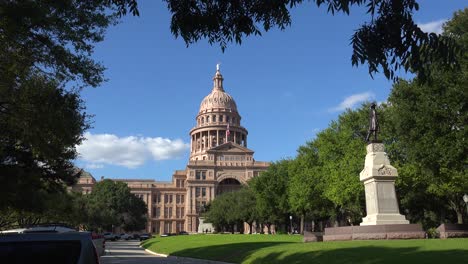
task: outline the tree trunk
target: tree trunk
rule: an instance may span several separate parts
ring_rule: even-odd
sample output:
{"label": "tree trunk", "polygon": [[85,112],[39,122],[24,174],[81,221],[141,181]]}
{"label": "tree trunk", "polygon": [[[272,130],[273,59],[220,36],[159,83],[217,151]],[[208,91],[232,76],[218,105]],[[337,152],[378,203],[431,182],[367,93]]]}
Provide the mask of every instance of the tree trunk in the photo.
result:
{"label": "tree trunk", "polygon": [[305,218],[304,214],[302,214],[300,220],[300,234],[302,234],[303,236],[304,232],[304,218]]}
{"label": "tree trunk", "polygon": [[457,210],[456,212],[457,216],[457,223],[459,224],[463,224],[463,213]]}
{"label": "tree trunk", "polygon": [[249,234],[252,234],[253,224],[253,222],[248,223],[249,225]]}
{"label": "tree trunk", "polygon": [[459,204],[458,204],[452,200],[449,201],[450,206],[455,212],[457,215],[457,223],[459,224],[463,224],[463,207],[460,207]]}

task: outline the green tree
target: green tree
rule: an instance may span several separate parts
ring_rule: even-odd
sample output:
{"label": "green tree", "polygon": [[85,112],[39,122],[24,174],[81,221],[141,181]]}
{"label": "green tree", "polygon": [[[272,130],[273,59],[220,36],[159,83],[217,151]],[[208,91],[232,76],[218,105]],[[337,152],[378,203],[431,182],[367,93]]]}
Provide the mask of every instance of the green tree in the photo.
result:
{"label": "green tree", "polygon": [[362,216],[364,201],[364,191],[362,183],[359,180],[359,174],[363,167],[363,162],[365,155],[365,139],[368,121],[368,104],[355,111],[349,110],[339,116],[337,121],[333,121],[328,128],[318,133],[316,139],[309,145],[317,149],[318,157],[318,161],[321,167],[320,172],[325,178],[325,183],[324,196],[334,204],[334,210],[330,213],[343,223],[344,221],[359,222]]}
{"label": "green tree", "polygon": [[300,231],[302,235],[304,231],[304,223],[307,216],[314,221],[326,216],[326,212],[331,206],[330,201],[324,197],[325,185],[326,180],[320,169],[320,165],[318,161],[318,156],[317,149],[310,145],[307,144],[299,148],[297,157],[290,163],[289,171],[290,179],[288,185],[288,201],[293,212],[300,216],[301,220],[300,225]]}
{"label": "green tree", "polygon": [[468,148],[466,142],[467,135],[466,126],[468,119],[467,105],[468,99],[468,38],[468,9],[455,13],[453,18],[444,25],[444,35],[452,35],[463,49],[463,55],[458,59],[461,63],[460,69],[448,71],[438,63],[432,65],[432,83],[423,83],[417,78],[411,81],[400,81],[394,86],[389,99],[391,106],[391,119],[395,134],[398,135],[397,146],[404,154],[403,158],[405,163],[413,168],[412,176],[416,177],[416,181],[427,193],[447,202],[448,207],[455,212],[459,223],[463,222],[464,205],[462,199],[463,194],[468,190],[468,176],[466,169]]}
{"label": "green tree", "polygon": [[217,231],[221,232],[224,231],[231,231],[233,234],[235,231],[235,227],[238,223],[241,228],[243,221],[241,218],[242,206],[239,202],[239,191],[234,192],[230,192],[224,193],[216,198],[210,203],[208,212],[206,212],[207,221],[213,224]]}
{"label": "green tree", "polygon": [[84,85],[97,86],[104,80],[103,75],[104,67],[91,58],[94,44],[103,40],[105,29],[110,25],[117,23],[119,15],[126,14],[127,10],[134,14],[138,14],[136,1],[128,0],[62,1],[36,0],[0,1],[0,62],[0,84],[6,85],[10,88],[14,88],[14,83],[21,86],[21,81],[16,78],[34,70],[39,71],[61,82],[73,81],[80,82]]}
{"label": "green tree", "polygon": [[240,221],[247,223],[249,226],[249,234],[252,234],[253,230],[253,223],[258,220],[258,216],[256,204],[256,199],[255,194],[252,189],[248,186],[244,186],[242,189],[236,192],[237,204],[237,209],[239,212],[239,217]]}
{"label": "green tree", "polygon": [[215,198],[209,205],[208,210],[205,214],[207,221],[213,224],[217,231],[228,231],[235,232],[235,228],[237,225],[238,231],[243,232],[243,224],[244,222],[249,224],[250,229],[249,233],[252,233],[253,222],[257,220],[255,196],[252,190],[248,186],[244,186],[243,188],[237,191],[225,193]]}
{"label": "green tree", "polygon": [[127,0],[68,1],[31,0],[17,1],[0,1],[0,210],[9,209],[28,210],[39,207],[33,204],[40,201],[42,189],[48,193],[63,191],[63,184],[73,184],[78,174],[72,169],[72,162],[76,157],[75,146],[82,142],[82,134],[89,126],[88,117],[78,93],[79,89],[65,89],[66,86],[97,86],[104,80],[103,73],[104,67],[91,58],[95,42],[103,41],[104,29],[118,21],[118,16],[130,11],[137,15],[136,1]]}
{"label": "green tree", "polygon": [[81,199],[81,194],[69,193],[65,191],[48,193],[41,189],[38,193],[34,202],[34,207],[28,210],[11,207],[3,208],[0,212],[0,230],[22,227],[26,227],[38,224],[47,223],[62,223],[77,227],[86,219],[83,217],[86,213],[84,209],[79,207]]}
{"label": "green tree", "polygon": [[282,160],[272,163],[266,172],[261,173],[261,175],[250,180],[249,185],[253,190],[255,194],[257,205],[257,210],[259,222],[265,224],[268,228],[268,232],[271,232],[270,228],[273,223],[277,226],[286,223],[290,210],[287,191],[289,178],[288,167],[291,160]]}
{"label": "green tree", "polygon": [[88,217],[87,224],[93,229],[111,230],[112,227],[120,227],[128,231],[135,231],[144,229],[147,219],[147,208],[145,203],[130,192],[130,189],[124,182],[114,181],[107,179],[97,183],[94,187],[92,193],[86,196],[86,209],[88,213]]}
{"label": "green tree", "polygon": [[81,142],[83,131],[89,127],[87,114],[83,112],[83,103],[77,93],[60,88],[58,83],[40,75],[33,75],[22,80],[22,85],[14,89],[10,89],[4,86],[0,86],[0,97],[8,103],[4,113],[0,115],[0,124],[1,130],[0,145],[0,210],[7,208],[16,208],[20,210],[30,210],[38,208],[43,193],[64,192],[64,184],[73,184],[78,174],[73,165],[72,160],[76,158],[75,146]]}

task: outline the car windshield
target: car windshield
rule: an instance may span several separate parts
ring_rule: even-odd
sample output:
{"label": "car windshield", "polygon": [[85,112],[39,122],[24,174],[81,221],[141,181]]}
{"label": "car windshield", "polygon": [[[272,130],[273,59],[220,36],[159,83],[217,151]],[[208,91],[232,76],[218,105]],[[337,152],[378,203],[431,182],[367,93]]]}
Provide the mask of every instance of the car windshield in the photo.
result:
{"label": "car windshield", "polygon": [[80,257],[81,245],[80,241],[23,241],[21,242],[16,242],[0,243],[0,258],[2,263],[59,263],[68,264],[77,263]]}

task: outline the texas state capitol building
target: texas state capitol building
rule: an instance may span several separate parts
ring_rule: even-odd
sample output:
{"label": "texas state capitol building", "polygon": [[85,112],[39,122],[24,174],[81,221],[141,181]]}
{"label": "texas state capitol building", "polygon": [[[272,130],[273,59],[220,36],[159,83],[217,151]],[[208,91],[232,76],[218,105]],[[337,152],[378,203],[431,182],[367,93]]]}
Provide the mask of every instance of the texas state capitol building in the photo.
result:
{"label": "texas state capitol building", "polygon": [[[221,193],[238,189],[250,179],[268,168],[269,163],[256,161],[253,156],[254,152],[247,148],[248,130],[241,125],[241,117],[238,111],[236,103],[230,94],[225,92],[223,85],[223,78],[217,65],[217,70],[213,79],[213,89],[201,102],[195,125],[190,131],[191,144],[190,149],[190,157],[185,170],[175,170],[171,182],[159,182],[154,180],[140,179],[112,179],[127,183],[133,193],[144,200],[148,207],[148,215],[147,232],[156,233],[176,233],[180,231],[198,232],[199,215],[204,206]],[[73,189],[85,193],[89,193],[96,181],[90,174],[84,173]]]}

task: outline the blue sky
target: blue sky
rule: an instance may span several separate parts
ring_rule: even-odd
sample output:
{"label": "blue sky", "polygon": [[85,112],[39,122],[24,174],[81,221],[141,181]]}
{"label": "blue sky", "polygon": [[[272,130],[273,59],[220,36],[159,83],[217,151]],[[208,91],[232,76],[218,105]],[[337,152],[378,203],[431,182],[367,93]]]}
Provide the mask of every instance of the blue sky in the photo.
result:
{"label": "blue sky", "polygon": [[[162,1],[140,1],[140,17],[126,16],[121,23],[107,30],[105,40],[97,45],[93,57],[107,67],[105,75],[108,80],[101,87],[84,89],[82,93],[89,114],[93,114],[93,128],[86,133],[87,139],[78,149],[81,155],[76,164],[90,172],[98,179],[102,176],[109,178],[140,178],[169,181],[174,170],[184,169],[188,160],[189,131],[195,124],[195,119],[202,99],[210,93],[216,63],[221,63],[225,89],[236,101],[242,120],[242,125],[249,130],[248,140],[249,148],[255,151],[255,159],[261,161],[271,161],[294,156],[298,147],[314,137],[317,132],[325,128],[347,107],[356,108],[365,100],[386,101],[392,83],[379,74],[372,79],[368,74],[366,66],[352,67],[350,61],[351,53],[350,38],[355,30],[369,18],[362,9],[354,8],[350,16],[327,14],[325,7],[317,8],[313,3],[306,3],[292,10],[292,26],[283,31],[276,30],[244,39],[242,45],[230,45],[223,54],[219,46],[211,46],[204,40],[187,47],[182,39],[177,39],[170,33],[170,15]],[[466,6],[466,1],[450,0],[420,0],[420,9],[415,15],[415,20],[426,31],[438,31],[444,20],[451,18],[453,12]]]}

